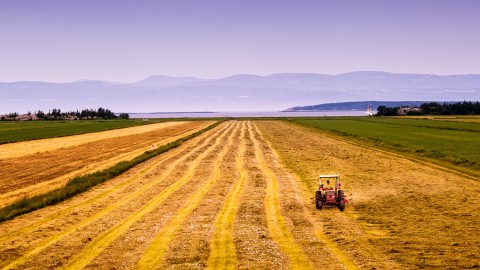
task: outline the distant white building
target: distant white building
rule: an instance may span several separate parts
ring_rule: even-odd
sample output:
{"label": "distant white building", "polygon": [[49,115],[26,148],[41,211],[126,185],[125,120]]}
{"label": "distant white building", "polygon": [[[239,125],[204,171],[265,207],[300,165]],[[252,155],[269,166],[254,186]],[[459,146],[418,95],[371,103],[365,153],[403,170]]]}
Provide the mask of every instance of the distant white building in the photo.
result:
{"label": "distant white building", "polygon": [[400,115],[407,115],[409,111],[410,112],[421,112],[421,109],[417,107],[405,106],[407,107],[403,107],[399,109],[398,108],[397,114]]}

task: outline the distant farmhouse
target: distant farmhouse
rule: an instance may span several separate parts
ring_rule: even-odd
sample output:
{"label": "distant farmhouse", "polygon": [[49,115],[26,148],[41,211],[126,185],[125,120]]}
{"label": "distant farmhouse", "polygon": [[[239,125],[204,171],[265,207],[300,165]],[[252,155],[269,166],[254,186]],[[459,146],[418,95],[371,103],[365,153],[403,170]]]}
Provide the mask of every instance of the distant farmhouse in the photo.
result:
{"label": "distant farmhouse", "polygon": [[402,107],[397,110],[397,114],[400,115],[406,115],[410,113],[415,112],[422,113],[422,112],[421,108],[417,107],[405,106],[406,107]]}

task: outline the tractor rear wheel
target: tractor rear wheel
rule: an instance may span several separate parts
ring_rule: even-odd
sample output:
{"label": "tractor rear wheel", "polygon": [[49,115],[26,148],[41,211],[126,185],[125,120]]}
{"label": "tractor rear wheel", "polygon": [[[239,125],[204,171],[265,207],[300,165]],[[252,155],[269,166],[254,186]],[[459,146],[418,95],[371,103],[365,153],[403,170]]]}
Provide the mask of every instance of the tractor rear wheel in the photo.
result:
{"label": "tractor rear wheel", "polygon": [[340,201],[339,200],[338,208],[341,210],[339,211],[344,211],[345,207],[345,203],[343,199]]}
{"label": "tractor rear wheel", "polygon": [[316,208],[320,210],[321,210],[323,206],[323,198],[322,191],[318,190],[318,192],[317,190],[315,196],[316,204]]}
{"label": "tractor rear wheel", "polygon": [[322,201],[316,201],[316,208],[319,210],[321,210],[323,206],[323,205]]}

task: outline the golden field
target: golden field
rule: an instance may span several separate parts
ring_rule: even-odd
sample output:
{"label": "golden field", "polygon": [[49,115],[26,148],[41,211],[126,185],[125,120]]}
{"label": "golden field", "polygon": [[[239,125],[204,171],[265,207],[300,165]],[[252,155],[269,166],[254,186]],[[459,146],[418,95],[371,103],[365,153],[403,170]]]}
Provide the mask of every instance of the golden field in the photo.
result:
{"label": "golden field", "polygon": [[[375,269],[461,268],[478,267],[480,214],[479,182],[384,152],[367,148],[281,121],[227,121],[170,151],[144,162],[123,174],[67,201],[26,214],[0,224],[0,268],[7,269],[237,269]],[[152,144],[160,144],[206,126],[212,122],[190,122],[153,131],[130,136],[144,136],[110,138],[112,144],[97,145],[97,141],[57,150],[56,161],[66,167],[52,174],[57,178],[68,174],[72,162],[96,163],[97,155],[111,151],[110,159],[136,151],[143,151]],[[343,213],[334,207],[316,210],[312,198],[318,184],[318,174],[339,173],[351,200]],[[76,155],[89,152],[93,155],[58,162],[59,156],[66,157],[70,151]],[[19,157],[17,161],[35,162],[35,155]],[[40,174],[40,170],[25,173],[24,179]],[[34,185],[32,180],[20,188]],[[54,167],[53,159],[45,167]],[[134,140],[143,143],[131,146]]]}

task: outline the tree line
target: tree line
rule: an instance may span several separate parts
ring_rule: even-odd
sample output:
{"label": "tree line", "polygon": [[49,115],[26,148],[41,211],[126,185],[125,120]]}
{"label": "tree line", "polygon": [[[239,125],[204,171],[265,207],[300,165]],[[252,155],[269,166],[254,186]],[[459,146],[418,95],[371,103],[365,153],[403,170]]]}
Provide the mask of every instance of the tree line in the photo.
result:
{"label": "tree line", "polygon": [[[73,111],[62,112],[60,109],[56,109],[49,110],[46,114],[43,110],[34,111],[33,114],[30,110],[24,117],[32,119],[34,114],[37,118],[41,120],[53,120],[64,119],[75,120],[98,119],[114,119],[118,118],[123,119],[129,119],[129,113],[120,113],[118,116],[110,110],[101,107],[96,110],[92,109],[88,109]],[[3,115],[0,120],[15,120],[20,115],[16,112]]]}
{"label": "tree line", "polygon": [[[474,102],[470,102],[464,101],[465,102],[449,103],[443,103],[433,102],[423,103],[418,109],[414,110],[407,110],[406,115],[480,115],[480,104],[478,101]],[[394,116],[399,115],[399,111],[403,108],[412,108],[410,107],[393,107],[379,106],[377,109],[377,116]]]}

